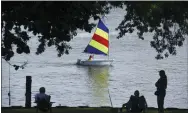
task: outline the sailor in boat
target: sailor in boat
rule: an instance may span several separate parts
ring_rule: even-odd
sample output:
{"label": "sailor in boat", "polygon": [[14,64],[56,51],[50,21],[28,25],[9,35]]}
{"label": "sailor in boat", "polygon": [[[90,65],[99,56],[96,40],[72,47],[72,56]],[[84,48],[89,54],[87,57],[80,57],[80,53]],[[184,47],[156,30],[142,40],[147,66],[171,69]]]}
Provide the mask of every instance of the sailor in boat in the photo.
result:
{"label": "sailor in boat", "polygon": [[94,57],[94,55],[90,55],[88,60],[91,61]]}

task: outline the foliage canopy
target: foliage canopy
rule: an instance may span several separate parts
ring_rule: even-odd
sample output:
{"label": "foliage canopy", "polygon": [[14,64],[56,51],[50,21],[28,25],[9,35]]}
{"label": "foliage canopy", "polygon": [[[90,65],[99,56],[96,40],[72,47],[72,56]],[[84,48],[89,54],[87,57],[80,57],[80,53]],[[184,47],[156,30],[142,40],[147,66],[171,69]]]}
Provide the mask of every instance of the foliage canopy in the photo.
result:
{"label": "foliage canopy", "polygon": [[55,45],[59,57],[64,54],[68,54],[71,47],[65,43],[69,42],[73,37],[77,35],[76,29],[84,30],[87,32],[91,32],[92,28],[95,27],[95,23],[89,23],[88,19],[92,18],[95,20],[99,19],[101,15],[108,14],[111,8],[123,8],[125,5],[126,14],[121,22],[116,29],[120,31],[117,38],[121,38],[127,33],[131,33],[137,29],[138,31],[138,36],[140,39],[144,39],[143,34],[149,32],[154,32],[153,41],[151,41],[151,47],[155,48],[158,53],[156,57],[157,59],[161,59],[165,56],[167,58],[169,54],[176,55],[176,46],[182,46],[185,39],[188,33],[188,2],[132,2],[125,2],[127,1],[119,2],[102,2],[92,1],[88,2],[84,1],[80,2],[74,1],[75,2],[67,1],[56,2],[52,1],[34,1],[31,2],[17,1],[12,2],[4,1],[2,3],[1,23],[2,37],[1,47],[2,53],[2,58],[8,61],[14,56],[12,45],[16,45],[16,52],[19,54],[25,53],[28,54],[30,53],[30,48],[27,43],[31,38],[26,31],[21,31],[21,25],[26,30],[33,33],[34,35],[38,37],[39,44],[36,53],[38,55],[45,51],[46,46],[51,47],[49,46]]}

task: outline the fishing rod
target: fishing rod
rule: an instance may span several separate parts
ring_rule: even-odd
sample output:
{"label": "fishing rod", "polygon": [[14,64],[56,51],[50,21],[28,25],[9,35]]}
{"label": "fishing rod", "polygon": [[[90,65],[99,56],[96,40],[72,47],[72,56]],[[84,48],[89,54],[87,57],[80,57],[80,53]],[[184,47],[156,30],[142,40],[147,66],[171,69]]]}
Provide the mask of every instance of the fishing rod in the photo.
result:
{"label": "fishing rod", "polygon": [[[11,96],[10,91],[11,93],[10,88],[10,66],[15,66],[13,65],[9,62],[7,60],[7,62],[9,65],[9,90],[8,94],[9,100],[9,108],[11,104]],[[24,64],[20,66],[17,67],[21,67],[23,69],[26,64],[27,66],[28,61],[26,62],[24,62]]]}
{"label": "fishing rod", "polygon": [[10,63],[9,65],[9,94],[8,92],[9,100],[9,108],[11,104],[11,100],[10,87]]}
{"label": "fishing rod", "polygon": [[110,100],[111,106],[112,108],[113,106],[110,94],[109,89],[108,87],[108,92]]}

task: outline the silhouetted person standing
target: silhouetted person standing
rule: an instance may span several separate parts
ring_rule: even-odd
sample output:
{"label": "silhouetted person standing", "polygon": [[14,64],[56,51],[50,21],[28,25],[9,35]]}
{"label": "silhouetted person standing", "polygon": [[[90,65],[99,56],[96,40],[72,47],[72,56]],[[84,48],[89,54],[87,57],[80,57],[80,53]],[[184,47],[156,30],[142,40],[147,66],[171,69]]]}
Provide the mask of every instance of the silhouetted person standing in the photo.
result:
{"label": "silhouetted person standing", "polygon": [[156,88],[157,86],[157,92],[156,90],[155,94],[157,97],[158,111],[160,113],[164,113],[164,99],[166,94],[167,82],[167,77],[164,70],[160,70],[162,71],[159,71],[160,78],[158,80],[155,84]]}

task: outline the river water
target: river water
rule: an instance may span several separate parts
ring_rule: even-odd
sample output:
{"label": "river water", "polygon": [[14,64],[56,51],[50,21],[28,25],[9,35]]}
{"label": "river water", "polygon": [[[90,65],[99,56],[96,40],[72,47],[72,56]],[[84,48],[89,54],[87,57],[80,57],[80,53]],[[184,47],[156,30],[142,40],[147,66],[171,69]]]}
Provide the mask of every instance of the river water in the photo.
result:
{"label": "river water", "polygon": [[[57,105],[66,106],[111,106],[109,96],[111,97],[113,107],[119,107],[124,103],[128,101],[129,97],[133,94],[135,90],[139,90],[141,94],[145,96],[149,107],[157,107],[156,98],[154,92],[156,89],[154,85],[159,77],[158,70],[165,69],[168,79],[167,93],[164,106],[167,107],[188,108],[188,92],[187,55],[187,44],[186,40],[182,48],[177,48],[177,56],[169,56],[169,58],[162,60],[156,60],[155,57],[157,53],[154,49],[150,47],[150,40],[152,40],[152,34],[145,34],[145,40],[138,39],[136,32],[132,34],[126,34],[124,38],[116,39],[118,32],[114,30],[122,20],[124,11],[117,9],[111,12],[107,17],[105,21],[110,30],[110,58],[115,60],[112,67],[93,67],[79,66],[75,65],[77,58],[87,59],[89,55],[82,52],[87,45],[91,38],[94,30],[90,33],[86,33],[80,30],[78,34],[69,44],[73,47],[69,55],[65,55],[60,58],[57,57],[57,53],[54,47],[47,48],[45,52],[39,56],[35,55],[36,48],[38,43],[34,36],[28,44],[32,46],[30,55],[15,55],[15,57],[11,59],[11,63],[21,64],[25,61],[28,61],[27,68],[16,71],[11,67],[10,70],[10,80],[11,102],[11,106],[25,106],[25,80],[26,76],[32,76],[32,103],[34,100],[34,96],[38,91],[39,88],[43,86],[47,89],[46,93],[52,96],[52,101],[57,102],[52,106],[59,106]],[[9,100],[8,96],[9,86],[9,65],[2,59],[2,106],[9,106]],[[94,56],[97,58],[106,58],[103,56]],[[31,106],[34,106],[33,102]]]}

